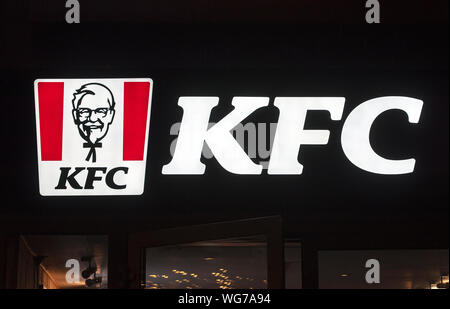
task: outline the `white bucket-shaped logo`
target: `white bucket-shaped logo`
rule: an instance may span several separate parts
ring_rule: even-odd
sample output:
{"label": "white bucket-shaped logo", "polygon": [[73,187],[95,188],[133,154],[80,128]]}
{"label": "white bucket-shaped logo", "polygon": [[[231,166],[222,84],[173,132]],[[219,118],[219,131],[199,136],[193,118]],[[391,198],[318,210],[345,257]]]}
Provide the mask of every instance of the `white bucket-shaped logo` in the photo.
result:
{"label": "white bucket-shaped logo", "polygon": [[150,78],[138,79],[37,79],[34,85],[35,99],[39,178],[39,193],[44,196],[61,195],[139,195],[143,193],[146,167],[147,149],[153,83]]}

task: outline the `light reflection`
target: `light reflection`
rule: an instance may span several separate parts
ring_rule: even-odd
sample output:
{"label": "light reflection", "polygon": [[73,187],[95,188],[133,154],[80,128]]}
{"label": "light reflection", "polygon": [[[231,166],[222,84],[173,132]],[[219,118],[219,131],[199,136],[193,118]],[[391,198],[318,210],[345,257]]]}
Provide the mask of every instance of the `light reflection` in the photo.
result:
{"label": "light reflection", "polygon": [[[233,283],[236,281],[234,279],[240,280],[244,280],[250,282],[254,282],[255,278],[247,277],[244,278],[238,275],[230,276],[224,275],[231,270],[224,268],[219,268],[215,271],[210,273],[210,278],[206,277],[206,278],[201,277],[197,274],[191,273],[188,275],[193,278],[191,280],[181,277],[187,275],[187,271],[174,269],[171,271],[176,275],[181,276],[173,281],[178,284],[191,283],[191,285],[183,287],[187,289],[197,288],[201,288],[201,285],[194,283],[202,280],[208,282],[208,283],[214,281],[219,289],[234,289]],[[146,288],[154,289],[157,288],[167,288],[166,285],[156,283],[150,280],[146,280]],[[150,274],[149,277],[153,278],[168,279],[169,277],[164,274]],[[266,279],[262,280],[263,285],[267,285],[267,280]],[[211,279],[215,277],[215,281]],[[194,280],[194,282],[191,281]]]}
{"label": "light reflection", "polygon": [[[201,243],[150,248],[147,249],[146,275],[152,281],[147,283],[146,288],[190,288],[194,289],[199,288],[234,289],[232,288],[245,289],[251,287],[262,289],[267,288],[267,254],[265,241],[257,241],[253,238],[251,242],[239,240],[213,241]],[[170,272],[170,279],[166,274]]]}

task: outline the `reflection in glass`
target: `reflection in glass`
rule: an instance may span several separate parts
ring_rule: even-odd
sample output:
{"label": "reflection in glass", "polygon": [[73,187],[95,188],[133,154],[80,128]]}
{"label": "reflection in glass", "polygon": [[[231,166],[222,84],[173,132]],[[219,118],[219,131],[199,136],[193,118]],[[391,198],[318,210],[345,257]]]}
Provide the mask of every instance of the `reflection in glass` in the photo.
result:
{"label": "reflection in glass", "polygon": [[107,236],[97,235],[24,235],[19,238],[17,288],[31,289],[35,288],[46,289],[89,288],[106,288],[108,280],[107,267]]}
{"label": "reflection in glass", "polygon": [[181,245],[146,248],[145,288],[154,289],[232,289],[267,289],[267,253],[266,242],[261,238],[242,238],[234,239],[201,242]]}
{"label": "reflection in glass", "polygon": [[[449,250],[361,250],[333,251],[319,251],[319,288],[328,289],[427,289],[432,288],[431,284],[434,282],[440,282],[444,283],[445,277],[449,270]],[[366,280],[366,274],[372,267],[366,267],[366,262],[372,259],[376,259],[379,263],[379,283],[368,283]]]}

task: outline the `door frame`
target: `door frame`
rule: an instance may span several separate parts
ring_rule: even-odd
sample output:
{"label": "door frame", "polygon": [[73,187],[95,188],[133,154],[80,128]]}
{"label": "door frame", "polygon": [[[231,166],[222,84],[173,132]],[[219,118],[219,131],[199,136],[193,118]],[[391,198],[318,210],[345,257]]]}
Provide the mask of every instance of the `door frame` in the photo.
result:
{"label": "door frame", "polygon": [[282,233],[282,221],[280,216],[273,216],[269,217],[264,217],[221,222],[149,231],[140,232],[129,234],[128,243],[128,284],[129,288],[136,289],[141,288],[141,282],[144,265],[143,257],[145,248],[150,247],[166,246],[205,241],[261,235],[265,236],[267,244],[267,280],[269,289],[282,289],[285,287],[284,268],[284,245]]}

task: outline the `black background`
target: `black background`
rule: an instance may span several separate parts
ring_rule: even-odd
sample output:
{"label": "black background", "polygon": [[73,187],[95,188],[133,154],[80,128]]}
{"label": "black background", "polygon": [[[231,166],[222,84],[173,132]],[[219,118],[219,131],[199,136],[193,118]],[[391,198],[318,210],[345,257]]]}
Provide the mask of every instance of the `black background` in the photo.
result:
{"label": "black background", "polygon": [[[202,1],[179,5],[173,1],[129,1],[135,8],[120,15],[120,4],[111,1],[111,10],[105,1],[81,1],[81,24],[64,24],[65,7],[55,2],[6,1],[3,5],[2,38],[2,129],[3,177],[0,217],[2,229],[8,232],[107,233],[113,231],[131,231],[270,215],[282,215],[286,236],[311,240],[324,247],[352,248],[448,248],[448,111],[448,1],[399,2],[382,7],[382,25],[364,24],[364,1],[350,1],[341,7],[330,1],[319,3],[287,1],[272,7],[266,0],[259,4],[252,0],[240,10],[237,2],[223,7]],[[39,196],[33,82],[36,78],[106,78],[111,77],[150,77],[154,80],[145,189],[143,196],[117,197],[43,197]],[[169,132],[171,124],[181,121],[182,111],[177,105],[178,96],[220,96],[219,106],[213,110],[212,121],[217,121],[232,110],[231,99],[235,96],[270,96],[270,107],[256,111],[246,120],[254,122],[277,122],[278,110],[272,106],[275,96],[346,96],[344,114],[341,121],[332,121],[327,112],[309,112],[306,129],[329,129],[331,133],[328,145],[300,147],[299,161],[304,165],[303,174],[298,176],[251,176],[234,175],[227,172],[213,159],[206,161],[206,173],[202,176],[165,176],[161,174],[162,166],[170,161],[169,146],[173,139]],[[350,111],[365,100],[388,95],[407,96],[424,100],[424,105],[419,124],[410,124],[405,113],[398,111],[385,113],[376,120],[371,133],[372,144],[378,153],[391,159],[416,158],[414,174],[387,176],[371,174],[351,164],[342,151],[340,137],[342,126]]]}

